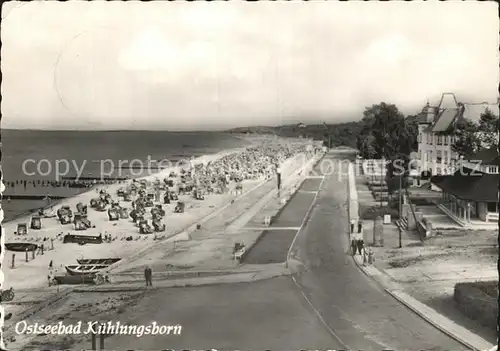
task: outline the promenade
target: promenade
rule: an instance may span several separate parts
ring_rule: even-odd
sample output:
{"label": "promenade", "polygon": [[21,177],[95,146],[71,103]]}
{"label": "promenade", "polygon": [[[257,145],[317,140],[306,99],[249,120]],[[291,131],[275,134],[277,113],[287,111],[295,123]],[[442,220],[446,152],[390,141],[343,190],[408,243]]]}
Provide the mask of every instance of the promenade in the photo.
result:
{"label": "promenade", "polygon": [[[181,349],[212,348],[265,349],[353,349],[374,350],[387,349],[410,350],[416,349],[451,350],[464,350],[468,349],[408,309],[367,276],[361,272],[348,252],[347,225],[347,178],[338,174],[323,175],[317,166],[312,175],[308,176],[284,208],[280,208],[272,198],[257,211],[254,207],[258,200],[245,213],[233,214],[227,226],[236,235],[249,230],[259,233],[242,265],[233,267],[230,275],[163,279],[160,273],[151,290],[145,291],[139,270],[135,281],[92,288],[80,288],[62,301],[38,313],[37,318],[51,320],[64,313],[69,321],[81,319],[122,320],[134,325],[149,324],[153,320],[160,324],[178,324],[183,326],[182,335],[152,336],[115,335],[107,337],[105,347],[111,349],[127,349],[132,345],[137,349]],[[117,299],[122,299],[126,304],[103,315],[95,314],[91,317],[89,309],[94,310],[100,306],[114,305]],[[62,341],[40,336],[33,345],[64,345]],[[75,338],[71,348],[89,348],[89,338]],[[276,220],[266,228],[261,220],[271,213],[277,214]],[[330,152],[325,158],[332,160],[342,156]],[[68,306],[76,311],[68,314]]]}

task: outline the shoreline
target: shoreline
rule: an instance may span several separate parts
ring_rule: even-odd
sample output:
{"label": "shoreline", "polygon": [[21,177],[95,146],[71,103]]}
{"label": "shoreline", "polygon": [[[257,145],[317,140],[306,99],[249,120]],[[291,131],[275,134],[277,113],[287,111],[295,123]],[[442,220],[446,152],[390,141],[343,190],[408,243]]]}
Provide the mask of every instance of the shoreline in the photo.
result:
{"label": "shoreline", "polygon": [[[33,231],[29,229],[27,237],[12,236],[12,232],[19,223],[29,223],[33,211],[4,223],[4,227],[7,237],[6,241],[39,242],[45,236],[55,237],[54,244],[55,250],[47,250],[44,255],[38,256],[25,262],[23,253],[18,253],[15,268],[11,269],[10,255],[15,253],[9,252],[4,256],[5,278],[7,283],[15,288],[35,288],[45,285],[48,262],[54,260],[54,267],[58,273],[64,272],[64,265],[76,264],[75,258],[119,257],[125,260],[137,252],[145,249],[143,255],[148,256],[147,246],[155,247],[153,240],[157,240],[158,244],[166,241],[198,223],[200,218],[204,218],[235,199],[233,183],[227,193],[208,196],[205,201],[197,202],[190,197],[186,203],[191,205],[190,209],[181,215],[169,214],[164,222],[168,225],[167,231],[148,235],[139,234],[137,228],[128,220],[109,222],[106,214],[100,214],[102,218],[94,220],[98,213],[89,208],[89,218],[97,228],[89,229],[83,234],[95,235],[108,232],[114,238],[113,242],[94,245],[65,244],[63,249],[62,242],[57,240],[57,233],[75,232],[73,227],[64,227],[53,219],[47,218],[42,219],[42,230]],[[236,154],[250,148],[259,147],[263,140],[272,140],[271,145],[276,143],[282,147],[288,142],[293,142],[294,139],[261,137],[253,138],[253,142],[244,147],[225,150],[212,154],[202,155],[191,160],[191,164],[199,164],[205,162],[214,161],[228,155]],[[109,194],[115,194],[118,189],[128,184],[124,183],[99,185],[70,198],[60,200],[52,203],[47,207],[55,207],[69,205],[72,209],[79,201],[87,205],[90,197],[96,196],[95,189],[106,189]],[[136,180],[153,180],[169,174],[173,169],[165,169],[160,172],[136,178]],[[266,182],[265,179],[256,180],[252,179],[243,181],[245,190],[253,188],[258,183]],[[134,237],[132,241],[124,241],[124,235]],[[285,165],[292,157],[281,161]],[[44,226],[43,222],[49,222],[48,228]],[[307,139],[300,144],[311,143]],[[167,209],[167,213],[174,212]]]}
{"label": "shoreline", "polygon": [[[63,202],[86,193],[89,193],[100,187],[107,187],[120,184],[118,181],[114,183],[106,184],[99,184],[93,185],[88,188],[83,188],[83,191],[77,193],[61,199],[55,199],[49,204],[19,213],[8,219],[5,218],[5,211],[3,207],[1,209],[4,213],[4,217],[1,224],[6,224],[13,221],[21,219],[21,217],[30,217],[40,209],[44,210],[54,206],[60,206],[62,202]],[[243,134],[241,135],[233,135],[233,137],[247,143],[249,145],[231,149],[226,149],[213,153],[208,153],[194,157],[193,155],[186,156],[183,158],[189,159],[194,164],[198,164],[197,160],[207,157],[218,155],[222,153],[226,153],[237,152],[237,150],[244,149],[258,145],[258,141],[252,139],[256,139]],[[135,180],[138,181],[146,177],[153,177],[171,168],[161,168],[163,169],[158,169],[153,173],[145,176],[143,175],[128,178],[127,180],[123,180],[122,184]],[[4,195],[2,200],[5,201],[5,197],[9,197]],[[16,201],[26,201],[24,200],[13,200]],[[223,155],[215,159],[225,156]]]}

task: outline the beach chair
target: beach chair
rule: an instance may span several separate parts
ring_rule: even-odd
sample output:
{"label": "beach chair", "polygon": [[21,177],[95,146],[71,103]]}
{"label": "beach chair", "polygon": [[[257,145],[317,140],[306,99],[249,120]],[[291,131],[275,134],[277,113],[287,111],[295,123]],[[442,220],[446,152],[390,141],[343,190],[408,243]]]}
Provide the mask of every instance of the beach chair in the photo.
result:
{"label": "beach chair", "polygon": [[201,190],[195,189],[193,194],[195,199],[198,200],[204,200],[204,196]]}
{"label": "beach chair", "polygon": [[117,196],[122,197],[125,195],[125,191],[124,188],[119,188],[117,191]]}
{"label": "beach chair", "polygon": [[237,262],[241,262],[242,258],[246,251],[246,249],[245,245],[240,243],[236,243],[235,246],[235,250],[233,253],[233,259],[239,261]]}
{"label": "beach chair", "polygon": [[67,216],[71,218],[73,217],[73,213],[70,207],[71,206],[62,206],[61,210],[63,210]]}
{"label": "beach chair", "polygon": [[60,216],[59,215],[59,219],[60,223],[64,225],[69,224],[71,223],[71,219],[68,215],[68,214],[65,213]]}
{"label": "beach chair", "polygon": [[163,198],[164,204],[170,204],[171,200],[170,202],[170,195],[168,191],[167,191],[164,196]]}
{"label": "beach chair", "polygon": [[175,207],[174,212],[177,213],[184,213],[185,207],[185,203],[179,201]]}
{"label": "beach chair", "polygon": [[137,226],[139,226],[141,222],[145,220],[143,215],[141,214],[137,214],[136,217],[135,221]]}
{"label": "beach chair", "polygon": [[124,201],[128,202],[132,201],[131,194],[129,193],[125,193],[123,197]]}
{"label": "beach chair", "polygon": [[74,217],[73,223],[74,225],[74,229],[78,231],[82,230],[86,230],[87,228],[83,222],[82,221],[82,214],[80,213],[76,213]]}
{"label": "beach chair", "polygon": [[164,216],[165,214],[165,209],[164,211],[161,205],[156,205],[156,207],[159,211],[158,214],[159,212],[160,216]]}
{"label": "beach chair", "polygon": [[153,230],[146,220],[141,220],[139,224],[139,233],[142,234],[149,234],[153,233]]}
{"label": "beach chair", "polygon": [[148,199],[144,202],[144,207],[153,207],[154,205],[153,201]]}
{"label": "beach chair", "polygon": [[30,228],[34,230],[38,230],[41,229],[42,225],[41,222],[41,218],[38,216],[34,216],[31,218],[30,227]]}
{"label": "beach chair", "polygon": [[50,208],[42,210],[41,212],[42,212],[41,216],[44,218],[53,218],[57,216],[57,214],[53,207],[50,207]]}
{"label": "beach chair", "polygon": [[27,235],[28,233],[28,228],[26,223],[19,223],[17,226],[17,234],[20,235]]}
{"label": "beach chair", "polygon": [[81,214],[86,214],[87,212],[87,206],[80,202],[76,206],[77,212]]}
{"label": "beach chair", "polygon": [[108,217],[109,221],[116,221],[120,219],[120,216],[118,210],[114,208],[112,208],[108,210]]}
{"label": "beach chair", "polygon": [[106,209],[107,203],[103,201],[99,201],[97,206],[96,209],[97,211],[102,212],[106,211]]}
{"label": "beach chair", "polygon": [[87,218],[87,214],[82,214],[81,219],[82,223],[84,224],[86,228],[91,228],[92,226],[92,225],[91,221]]}
{"label": "beach chair", "polygon": [[104,202],[107,204],[111,205],[114,202],[110,194],[106,194],[104,198]]}
{"label": "beach chair", "polygon": [[166,227],[165,224],[158,220],[153,220],[152,224],[155,232],[161,232],[165,231]]}
{"label": "beach chair", "polygon": [[91,208],[97,208],[100,201],[100,199],[96,198],[94,198],[90,200],[90,204]]}
{"label": "beach chair", "polygon": [[127,209],[125,208],[120,208],[119,213],[120,218],[123,219],[127,219],[129,217],[129,213]]}

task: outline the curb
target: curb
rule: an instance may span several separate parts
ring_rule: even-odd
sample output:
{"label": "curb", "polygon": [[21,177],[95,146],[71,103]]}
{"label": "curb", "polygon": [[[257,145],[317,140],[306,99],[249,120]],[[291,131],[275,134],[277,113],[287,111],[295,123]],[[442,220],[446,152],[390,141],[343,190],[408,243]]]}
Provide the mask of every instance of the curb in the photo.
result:
{"label": "curb", "polygon": [[[287,268],[289,264],[292,259],[300,262],[297,257],[292,258],[292,251],[297,239],[303,230],[303,229],[311,217],[313,208],[315,207],[316,203],[318,197],[325,179],[325,177],[323,176],[317,191],[305,215],[300,227],[291,244],[287,253],[286,260],[286,264]],[[312,166],[312,170],[319,164],[324,157],[324,155],[316,161]]]}
{"label": "curb", "polygon": [[[182,288],[200,286],[206,286],[228,284],[245,283],[249,283],[257,281],[271,279],[277,277],[288,275],[288,271],[284,270],[280,272],[269,274],[264,274],[260,272],[253,274],[249,280],[247,277],[234,277],[234,279],[223,280],[217,279],[209,279],[215,277],[209,277],[201,278],[196,281],[190,281],[188,282],[180,280],[169,282],[168,286],[157,286],[150,288],[142,287],[143,281],[141,280],[141,286],[135,286],[121,287],[117,286],[99,287],[87,287],[89,288],[82,287],[73,289],[73,292],[78,293],[101,293],[130,292],[154,290],[157,290],[173,288]],[[249,272],[244,274],[248,276]]]}
{"label": "curb", "polygon": [[[285,204],[281,206],[273,217],[279,216],[281,214],[288,204],[298,192],[300,187],[307,178],[307,175],[302,179],[298,178],[300,179],[296,182],[292,182],[291,179],[287,184],[292,190],[294,185],[298,185],[296,189]],[[270,227],[263,227],[261,232],[253,243],[252,243],[241,257],[241,262],[243,263],[251,251],[264,236],[267,232]],[[311,165],[308,165],[296,171],[295,173],[302,172],[310,168],[313,169],[315,165],[321,161],[322,157],[318,161]],[[273,195],[266,203],[263,208],[270,203],[273,199],[277,192],[275,189],[272,193]],[[285,263],[289,260],[286,258]]]}
{"label": "curb", "polygon": [[[353,260],[360,271],[373,281],[387,293],[393,298],[414,313],[434,327],[442,332],[459,343],[465,346],[470,350],[477,351],[481,351],[484,349],[476,347],[472,345],[461,337],[451,332],[434,321],[416,308],[407,303],[404,299],[402,299],[394,293],[395,289],[390,289],[386,288],[384,284],[378,279],[366,271],[362,265],[353,257]],[[379,271],[376,267],[371,266]],[[384,273],[380,272],[381,276]]]}
{"label": "curb", "polygon": [[434,327],[458,342],[462,344],[470,349],[474,351],[482,351],[482,348],[475,347],[455,334],[449,331],[435,322],[430,318],[426,316],[420,311],[407,303],[405,301],[388,289],[384,290],[395,299],[406,307],[413,312],[425,320]]}
{"label": "curb", "polygon": [[[197,224],[202,224],[206,222],[216,216],[223,211],[231,206],[233,202],[230,202],[218,208],[208,214],[196,223],[188,225],[182,230],[178,232],[167,237],[160,242],[155,242],[143,248],[134,254],[118,262],[114,265],[108,267],[107,271],[111,273],[111,271],[123,265],[131,263],[142,256],[145,253],[154,248],[158,248],[158,244],[171,243],[171,239],[179,236],[187,234],[188,236],[197,229]],[[272,180],[267,180],[260,183],[246,192],[238,196],[235,200],[239,200],[243,198],[255,190],[271,181]]]}
{"label": "curb", "polygon": [[[187,233],[188,237],[192,233],[197,230],[197,225],[202,224],[215,217],[228,208],[234,203],[231,201],[226,204],[214,210],[209,213],[204,217],[193,224],[188,225],[182,230],[178,232],[167,237],[160,242],[153,243],[143,248],[134,254],[120,261],[115,264],[108,267],[106,271],[111,273],[111,271],[123,265],[132,263],[139,258],[145,253],[154,248],[158,248],[158,244],[160,245],[164,243],[171,243],[173,238],[177,236],[186,235]],[[272,182],[274,180],[265,180],[261,182],[247,191],[233,199],[235,201],[240,200],[244,198],[255,190],[263,186]]]}
{"label": "curb", "polygon": [[[424,313],[409,304],[394,293],[395,290],[386,288],[385,284],[371,274],[359,263],[355,257],[352,257],[353,261],[360,271],[361,271],[369,278],[377,284],[387,293],[393,298],[414,313],[431,325],[451,338],[471,350],[477,351],[481,351],[483,349],[475,347],[468,342],[464,340],[459,336],[443,327],[424,314]],[[351,195],[349,191],[348,196],[348,212],[350,215]],[[350,189],[351,178],[348,177],[348,189]],[[357,187],[354,181],[354,189],[357,195]],[[375,267],[371,266],[375,269],[382,275],[383,273]]]}

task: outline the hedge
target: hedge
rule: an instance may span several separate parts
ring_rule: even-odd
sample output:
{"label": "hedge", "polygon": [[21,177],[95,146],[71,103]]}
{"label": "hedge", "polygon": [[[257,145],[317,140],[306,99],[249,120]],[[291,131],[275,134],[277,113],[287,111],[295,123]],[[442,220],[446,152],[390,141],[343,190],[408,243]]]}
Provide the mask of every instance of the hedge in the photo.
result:
{"label": "hedge", "polygon": [[496,290],[493,286],[498,284],[498,282],[475,282],[471,283],[459,283],[455,285],[454,292],[454,299],[457,304],[459,309],[464,315],[486,327],[496,330],[497,324],[497,318],[498,308],[496,294]]}

